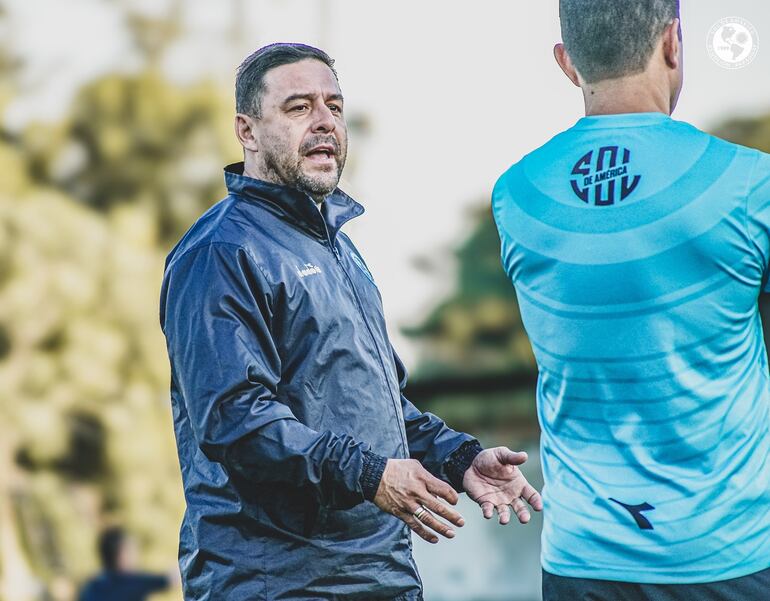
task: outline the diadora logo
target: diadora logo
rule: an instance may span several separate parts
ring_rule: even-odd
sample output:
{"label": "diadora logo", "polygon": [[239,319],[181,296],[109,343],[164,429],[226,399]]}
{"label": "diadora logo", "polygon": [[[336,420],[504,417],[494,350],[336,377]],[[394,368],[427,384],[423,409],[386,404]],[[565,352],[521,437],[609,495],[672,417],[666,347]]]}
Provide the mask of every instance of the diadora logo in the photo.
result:
{"label": "diadora logo", "polygon": [[624,200],[637,188],[642,175],[629,175],[628,171],[631,154],[629,149],[616,146],[604,146],[596,150],[591,150],[581,157],[574,166],[571,173],[573,177],[570,183],[574,192],[583,202],[600,206],[614,205],[616,201]]}
{"label": "diadora logo", "polygon": [[655,507],[646,502],[639,504],[632,505],[624,503],[613,498],[609,498],[609,500],[617,504],[627,510],[640,530],[650,530],[654,529],[652,524],[648,518],[644,516],[642,512],[654,510]]}
{"label": "diadora logo", "polygon": [[303,267],[296,267],[296,271],[299,277],[301,278],[322,273],[321,268],[311,263],[305,263]]}

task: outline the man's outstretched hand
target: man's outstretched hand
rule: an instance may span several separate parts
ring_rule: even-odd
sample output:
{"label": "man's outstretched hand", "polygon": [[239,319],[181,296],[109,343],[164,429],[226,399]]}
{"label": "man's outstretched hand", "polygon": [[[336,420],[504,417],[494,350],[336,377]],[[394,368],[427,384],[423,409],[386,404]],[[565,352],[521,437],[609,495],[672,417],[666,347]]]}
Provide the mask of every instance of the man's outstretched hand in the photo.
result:
{"label": "man's outstretched hand", "polygon": [[515,511],[520,523],[527,523],[530,519],[530,513],[527,504],[536,511],[542,511],[542,500],[540,494],[531,486],[517,467],[527,461],[527,454],[523,452],[514,452],[504,446],[484,450],[476,456],[470,467],[466,471],[463,478],[463,486],[468,496],[480,505],[485,518],[490,519],[495,509],[497,510],[500,524],[506,524],[510,521],[511,505]]}
{"label": "man's outstretched hand", "polygon": [[439,500],[442,499],[454,506],[457,502],[458,496],[455,490],[446,483],[430,474],[416,459],[388,459],[386,466],[373,502],[381,509],[396,516],[403,521],[417,534],[430,543],[437,543],[439,539],[434,533],[438,533],[448,538],[453,538],[455,534],[449,525],[438,519],[438,515],[460,528],[465,522],[460,514]]}

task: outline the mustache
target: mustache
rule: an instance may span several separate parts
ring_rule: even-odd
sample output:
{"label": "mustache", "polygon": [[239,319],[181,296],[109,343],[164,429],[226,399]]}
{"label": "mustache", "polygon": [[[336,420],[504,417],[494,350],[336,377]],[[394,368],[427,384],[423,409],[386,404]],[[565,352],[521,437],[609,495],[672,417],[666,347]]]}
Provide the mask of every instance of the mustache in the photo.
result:
{"label": "mustache", "polygon": [[340,150],[340,146],[336,138],[332,136],[332,137],[315,135],[303,142],[299,149],[300,154],[304,155],[314,148],[320,145],[327,145],[332,147],[335,155],[339,156]]}

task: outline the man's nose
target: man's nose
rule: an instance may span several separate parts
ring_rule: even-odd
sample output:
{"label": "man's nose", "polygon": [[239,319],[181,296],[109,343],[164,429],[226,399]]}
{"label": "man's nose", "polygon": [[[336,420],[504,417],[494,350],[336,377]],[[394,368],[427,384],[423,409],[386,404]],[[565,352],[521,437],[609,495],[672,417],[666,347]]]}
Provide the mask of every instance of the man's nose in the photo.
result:
{"label": "man's nose", "polygon": [[331,132],[335,129],[336,125],[335,117],[330,108],[324,104],[319,104],[314,111],[314,118],[311,131],[321,133],[327,133]]}

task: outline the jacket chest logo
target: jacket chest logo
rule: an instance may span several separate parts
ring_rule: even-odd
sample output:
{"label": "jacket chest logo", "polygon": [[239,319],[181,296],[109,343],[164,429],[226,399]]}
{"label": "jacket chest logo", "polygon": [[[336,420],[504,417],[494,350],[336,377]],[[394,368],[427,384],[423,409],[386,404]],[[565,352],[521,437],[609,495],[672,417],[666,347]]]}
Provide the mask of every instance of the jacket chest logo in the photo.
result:
{"label": "jacket chest logo", "polygon": [[322,270],[317,266],[311,263],[306,263],[301,267],[296,265],[296,272],[300,278],[304,278],[309,276],[321,274]]}
{"label": "jacket chest logo", "polygon": [[371,282],[371,283],[376,285],[374,281],[373,277],[366,266],[361,258],[354,251],[350,251],[350,256],[355,264],[364,274]]}

